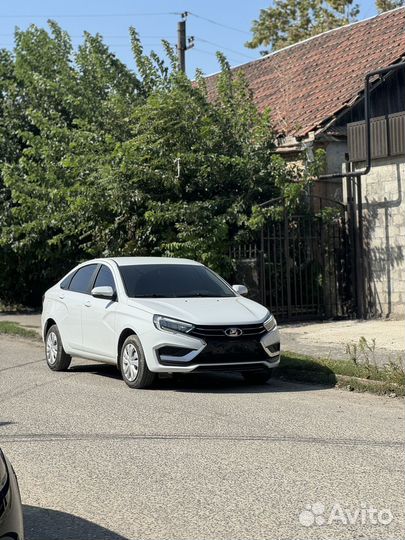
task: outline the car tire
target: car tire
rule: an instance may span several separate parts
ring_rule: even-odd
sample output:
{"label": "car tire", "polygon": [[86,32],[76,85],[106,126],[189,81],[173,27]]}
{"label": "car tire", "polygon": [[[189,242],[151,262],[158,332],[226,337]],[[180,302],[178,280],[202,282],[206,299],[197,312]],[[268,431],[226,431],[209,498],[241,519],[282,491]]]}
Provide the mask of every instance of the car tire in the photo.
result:
{"label": "car tire", "polygon": [[69,368],[71,361],[71,356],[65,352],[57,325],[53,325],[47,330],[45,341],[45,354],[48,367],[54,371],[64,371]]}
{"label": "car tire", "polygon": [[270,369],[262,369],[264,370],[249,372],[243,372],[242,374],[245,380],[248,384],[254,384],[258,385],[267,383],[267,382],[272,376],[272,370]]}
{"label": "car tire", "polygon": [[151,387],[156,378],[156,374],[150,371],[147,365],[143,349],[139,338],[134,334],[126,338],[120,350],[119,363],[121,373],[124,381],[130,388],[141,389]]}

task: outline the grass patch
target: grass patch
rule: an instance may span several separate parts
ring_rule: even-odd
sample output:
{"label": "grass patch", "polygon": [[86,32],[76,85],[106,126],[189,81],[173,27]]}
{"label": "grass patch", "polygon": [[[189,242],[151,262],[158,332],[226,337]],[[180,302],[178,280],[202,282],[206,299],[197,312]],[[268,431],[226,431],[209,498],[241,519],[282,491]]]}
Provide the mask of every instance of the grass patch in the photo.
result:
{"label": "grass patch", "polygon": [[280,364],[274,375],[290,380],[323,384],[361,391],[368,391],[380,394],[394,393],[400,395],[405,395],[405,373],[400,361],[396,362],[392,361],[386,366],[382,367],[369,363],[359,363],[352,360],[344,360],[320,359],[289,352],[282,353]]}
{"label": "grass patch", "polygon": [[9,321],[0,321],[0,334],[14,335],[22,337],[31,339],[40,340],[40,336],[36,331],[28,329],[22,326],[18,323]]}

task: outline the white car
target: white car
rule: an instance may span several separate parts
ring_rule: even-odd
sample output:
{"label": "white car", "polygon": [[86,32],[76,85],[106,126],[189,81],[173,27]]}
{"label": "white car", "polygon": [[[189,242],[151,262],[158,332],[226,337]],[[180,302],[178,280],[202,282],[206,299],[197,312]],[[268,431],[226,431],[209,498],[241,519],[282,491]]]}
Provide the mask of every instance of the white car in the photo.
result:
{"label": "white car", "polygon": [[206,266],[187,259],[140,257],[119,257],[92,260],[79,265],[44,294],[42,318],[42,330],[48,367],[56,371],[67,370],[72,356],[90,359],[117,365],[126,384],[132,388],[144,388],[152,384],[158,373],[221,371],[239,371],[248,382],[263,383],[269,379],[272,369],[280,363],[280,339],[275,319],[265,307],[243,296],[248,290],[242,285],[231,286]]}

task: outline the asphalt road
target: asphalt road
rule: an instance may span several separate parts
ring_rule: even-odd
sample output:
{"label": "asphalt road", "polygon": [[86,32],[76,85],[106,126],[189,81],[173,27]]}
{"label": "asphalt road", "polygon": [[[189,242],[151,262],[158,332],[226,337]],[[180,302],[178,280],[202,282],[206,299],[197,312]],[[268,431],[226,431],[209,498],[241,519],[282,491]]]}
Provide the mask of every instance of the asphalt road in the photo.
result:
{"label": "asphalt road", "polygon": [[[68,373],[53,373],[45,366],[41,345],[0,336],[0,443],[12,462],[19,478],[25,510],[27,540],[74,539],[175,539],[325,539],[380,538],[385,540],[404,537],[404,405],[400,399],[382,398],[317,387],[272,381],[264,387],[248,387],[236,376],[192,376],[177,382],[163,379],[154,390],[134,391],[126,387],[113,367],[76,360]],[[372,524],[366,512],[371,508],[391,511],[392,521],[387,512],[378,514],[380,523]],[[323,514],[302,514],[306,504],[322,503],[314,508]],[[320,524],[306,525],[317,516]],[[347,511],[351,513],[353,524],[348,523]]]}

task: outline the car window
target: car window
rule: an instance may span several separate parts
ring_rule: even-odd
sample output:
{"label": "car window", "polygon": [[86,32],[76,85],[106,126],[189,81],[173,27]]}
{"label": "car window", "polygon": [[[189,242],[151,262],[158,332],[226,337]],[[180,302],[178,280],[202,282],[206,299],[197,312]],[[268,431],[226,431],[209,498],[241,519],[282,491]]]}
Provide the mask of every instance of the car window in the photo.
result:
{"label": "car window", "polygon": [[98,273],[95,281],[93,287],[106,286],[111,286],[114,291],[116,290],[115,285],[114,279],[111,271],[107,266],[103,265],[102,265]]}
{"label": "car window", "polygon": [[119,267],[127,293],[129,297],[145,297],[151,298],[162,297],[168,298],[185,297],[231,297],[236,295],[228,285],[227,285],[214,273],[204,266],[185,264],[149,264],[147,265],[125,265]]}
{"label": "car window", "polygon": [[74,274],[74,272],[71,272],[66,276],[60,284],[60,288],[65,290],[69,288],[69,285],[71,281]]}
{"label": "car window", "polygon": [[76,272],[71,281],[69,288],[70,291],[84,293],[89,293],[90,282],[94,272],[97,266],[96,264],[91,264],[81,268]]}

